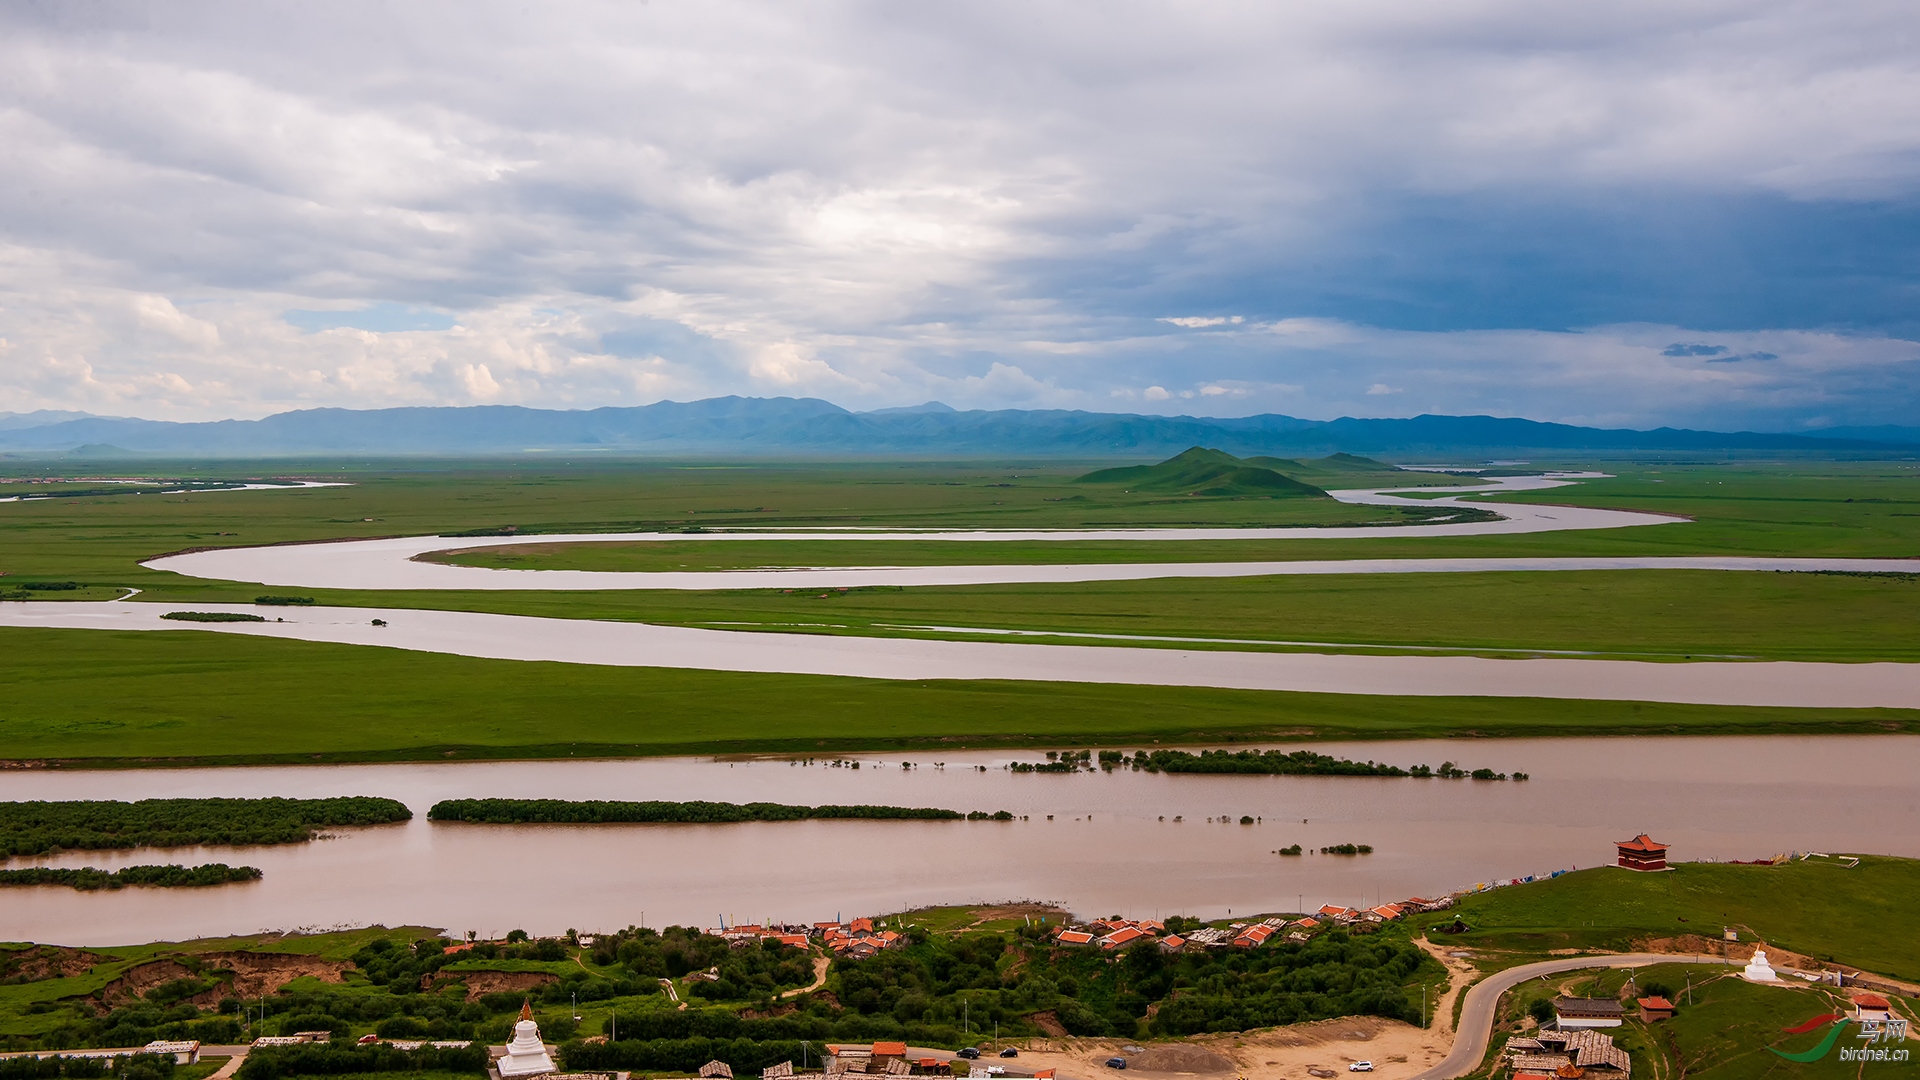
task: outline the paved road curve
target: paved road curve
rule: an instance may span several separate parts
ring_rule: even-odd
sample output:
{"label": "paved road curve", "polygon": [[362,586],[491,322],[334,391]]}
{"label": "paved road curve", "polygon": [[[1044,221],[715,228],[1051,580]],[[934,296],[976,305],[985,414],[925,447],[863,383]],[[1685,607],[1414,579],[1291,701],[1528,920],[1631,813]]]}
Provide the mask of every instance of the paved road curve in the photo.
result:
{"label": "paved road curve", "polygon": [[1640,967],[1659,963],[1730,964],[1726,958],[1701,955],[1635,954],[1577,957],[1525,965],[1501,971],[1472,986],[1467,993],[1452,1051],[1438,1064],[1416,1075],[1412,1080],[1448,1080],[1465,1075],[1477,1068],[1483,1060],[1491,1038],[1496,1006],[1506,992],[1527,981],[1541,976],[1586,969]]}

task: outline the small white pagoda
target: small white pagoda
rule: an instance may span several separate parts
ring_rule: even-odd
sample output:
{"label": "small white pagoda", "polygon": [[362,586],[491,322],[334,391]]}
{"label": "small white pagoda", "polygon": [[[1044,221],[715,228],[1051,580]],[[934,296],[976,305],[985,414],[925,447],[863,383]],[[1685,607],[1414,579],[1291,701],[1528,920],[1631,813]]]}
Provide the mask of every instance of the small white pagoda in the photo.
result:
{"label": "small white pagoda", "polygon": [[1771,967],[1764,950],[1756,950],[1751,959],[1742,971],[1741,976],[1745,981],[1760,983],[1771,983],[1779,981],[1777,974]]}
{"label": "small white pagoda", "polygon": [[557,1069],[541,1037],[528,1000],[524,1003],[522,1012],[514,1027],[514,1037],[506,1048],[506,1054],[494,1063],[498,1076],[504,1080],[557,1073]]}

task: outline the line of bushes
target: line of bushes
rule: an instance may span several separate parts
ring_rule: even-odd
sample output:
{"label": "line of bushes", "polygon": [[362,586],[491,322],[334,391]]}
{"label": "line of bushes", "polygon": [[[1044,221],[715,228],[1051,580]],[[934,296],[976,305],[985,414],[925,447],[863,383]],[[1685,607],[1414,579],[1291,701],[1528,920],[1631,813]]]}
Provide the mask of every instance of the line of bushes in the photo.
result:
{"label": "line of bushes", "polygon": [[743,804],[700,801],[627,801],[536,799],[459,799],[437,802],[428,812],[429,821],[500,824],[687,823],[720,823],[822,819],[898,820],[1011,820],[1012,814],[1002,811],[993,814],[977,811],[967,814],[942,808],[863,805],[806,806],[759,802]]}
{"label": "line of bushes", "polygon": [[116,890],[130,886],[157,887],[202,887],[259,880],[264,875],[258,867],[211,863],[190,867],[179,865],[134,865],[111,872],[92,867],[72,868],[35,867],[0,871],[0,886],[60,885],[83,891]]}
{"label": "line of bushes", "polygon": [[[569,1071],[621,1071],[642,1070],[693,1073],[708,1061],[719,1060],[729,1064],[736,1074],[759,1071],[784,1061],[801,1064],[802,1044],[797,1040],[759,1041],[744,1038],[724,1039],[694,1037],[685,1039],[623,1040],[601,1044],[567,1043],[561,1050],[562,1061]],[[821,1049],[816,1046],[811,1053],[818,1058]]]}
{"label": "line of bushes", "polygon": [[[1388,777],[1506,780],[1509,775],[1488,769],[1462,770],[1449,760],[1436,769],[1423,764],[1407,768],[1371,761],[1361,762],[1306,750],[1288,752],[1279,750],[1251,751],[1205,750],[1197,754],[1178,750],[1157,750],[1150,753],[1137,750],[1131,758],[1118,751],[1100,751],[1100,766],[1107,771],[1120,766],[1151,772],[1179,773]],[[1512,780],[1527,780],[1526,773],[1513,773]],[[1057,771],[1036,766],[1029,771]]]}
{"label": "line of bushes", "polygon": [[0,1080],[53,1080],[61,1077],[83,1080],[112,1076],[121,1080],[167,1080],[172,1076],[175,1062],[172,1056],[141,1053],[110,1058],[57,1056],[51,1057],[19,1057],[0,1059]]}
{"label": "line of bushes", "polygon": [[369,797],[340,797],[322,799],[232,798],[155,799],[127,802],[101,800],[0,802],[0,855],[41,855],[63,850],[128,849],[142,847],[175,847],[214,844],[282,844],[308,841],[322,828],[383,824],[410,820],[412,812],[399,800]]}
{"label": "line of bushes", "polygon": [[359,1046],[313,1043],[290,1047],[253,1050],[235,1074],[240,1080],[276,1080],[281,1077],[389,1072],[445,1072],[480,1073],[485,1071],[489,1063],[486,1047],[476,1044],[461,1048],[438,1048],[427,1046],[409,1051],[382,1044]]}
{"label": "line of bushes", "polygon": [[211,623],[251,622],[266,622],[265,617],[246,613],[185,611],[171,611],[159,616],[165,620]]}

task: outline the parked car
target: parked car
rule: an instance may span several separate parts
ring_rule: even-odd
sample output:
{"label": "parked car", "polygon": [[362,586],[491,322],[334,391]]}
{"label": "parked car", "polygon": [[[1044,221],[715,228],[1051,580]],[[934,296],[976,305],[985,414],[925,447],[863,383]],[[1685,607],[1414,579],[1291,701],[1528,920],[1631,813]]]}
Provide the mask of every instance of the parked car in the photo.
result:
{"label": "parked car", "polygon": [[957,1052],[957,1056],[964,1059],[972,1060],[976,1060],[980,1057],[980,1053],[978,1049],[974,1047],[966,1047],[961,1049]]}
{"label": "parked car", "polygon": [[361,1037],[357,1040],[359,1045],[369,1045],[376,1044],[380,1041],[380,1037],[376,1034],[369,1034]]}
{"label": "parked car", "polygon": [[1119,1057],[1111,1057],[1105,1062],[1106,1068],[1123,1070],[1127,1068],[1127,1062],[1125,1058]]}
{"label": "parked car", "polygon": [[1001,1050],[999,1056],[1003,1058],[1012,1058],[1018,1056],[1018,1049],[1009,1047]]}
{"label": "parked car", "polygon": [[1363,1060],[1351,1063],[1348,1067],[1349,1072],[1370,1072],[1374,1071],[1374,1064],[1370,1061]]}

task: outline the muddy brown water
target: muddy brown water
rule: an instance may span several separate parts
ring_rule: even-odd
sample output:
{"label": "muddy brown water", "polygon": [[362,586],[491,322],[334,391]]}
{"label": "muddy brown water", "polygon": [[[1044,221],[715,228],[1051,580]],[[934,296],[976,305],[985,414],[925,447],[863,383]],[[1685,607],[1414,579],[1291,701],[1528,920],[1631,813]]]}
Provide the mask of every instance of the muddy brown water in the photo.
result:
{"label": "muddy brown water", "polygon": [[[0,773],[4,799],[379,795],[405,800],[417,815],[409,824],[348,830],[313,844],[81,853],[6,862],[7,867],[221,861],[261,866],[263,882],[214,888],[80,893],[48,886],[0,891],[0,939],[99,945],[277,930],[413,924],[496,936],[518,926],[534,933],[758,920],[816,921],[930,905],[1028,899],[1054,901],[1082,914],[1222,916],[1387,901],[1612,861],[1614,842],[1648,831],[1682,860],[1754,859],[1792,851],[1860,851],[1920,857],[1920,736],[1640,738],[1317,744],[1320,751],[1405,765],[1444,762],[1532,774],[1528,783],[1365,778],[1012,774],[1002,764],[1040,758],[1033,752],[859,755],[860,769],[774,760],[656,759],[120,771]],[[828,821],[697,826],[483,826],[428,823],[424,812],[440,798],[487,796],[929,805],[1023,814],[1015,823]],[[1272,855],[1294,842],[1310,849],[1349,842],[1373,845],[1372,856]]]}

